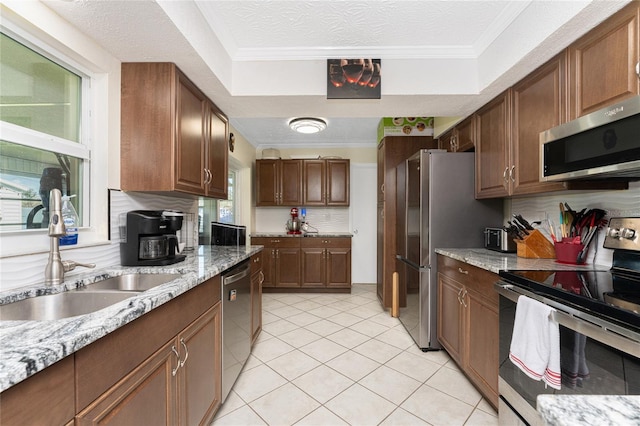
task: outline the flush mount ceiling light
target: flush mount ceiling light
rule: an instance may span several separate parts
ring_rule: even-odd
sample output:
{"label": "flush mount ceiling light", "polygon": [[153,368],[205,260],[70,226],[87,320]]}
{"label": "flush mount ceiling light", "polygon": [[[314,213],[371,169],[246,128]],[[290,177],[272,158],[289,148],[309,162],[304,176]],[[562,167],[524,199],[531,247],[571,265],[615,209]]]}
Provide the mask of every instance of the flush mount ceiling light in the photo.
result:
{"label": "flush mount ceiling light", "polygon": [[308,134],[317,133],[327,128],[327,122],[318,118],[302,117],[300,118],[295,118],[289,121],[289,127],[293,130],[300,133]]}

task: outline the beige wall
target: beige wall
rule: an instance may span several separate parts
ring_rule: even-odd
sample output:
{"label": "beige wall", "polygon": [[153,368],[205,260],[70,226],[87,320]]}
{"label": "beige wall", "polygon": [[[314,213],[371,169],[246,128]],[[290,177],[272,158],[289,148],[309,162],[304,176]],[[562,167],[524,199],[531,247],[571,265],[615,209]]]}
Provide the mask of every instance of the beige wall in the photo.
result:
{"label": "beige wall", "polygon": [[[281,158],[290,158],[297,155],[302,156],[316,155],[321,157],[326,156],[338,156],[346,159],[350,159],[352,163],[377,163],[377,146],[370,146],[372,147],[360,148],[296,148],[280,149]],[[256,154],[258,159],[262,158],[262,153],[261,151]]]}
{"label": "beige wall", "polygon": [[443,133],[452,127],[463,119],[465,117],[434,117],[434,138],[437,138]]}

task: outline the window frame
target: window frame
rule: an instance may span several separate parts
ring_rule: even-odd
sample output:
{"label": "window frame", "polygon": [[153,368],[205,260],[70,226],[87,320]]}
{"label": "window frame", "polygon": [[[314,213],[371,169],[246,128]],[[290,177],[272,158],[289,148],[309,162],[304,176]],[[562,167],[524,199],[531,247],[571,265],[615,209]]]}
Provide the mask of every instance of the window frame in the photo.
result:
{"label": "window frame", "polygon": [[[64,251],[109,244],[109,222],[108,188],[119,188],[120,61],[91,39],[63,20],[41,3],[21,2],[10,2],[10,4],[0,4],[0,10],[3,16],[2,31],[38,52],[60,63],[83,76],[83,82],[89,89],[89,94],[83,89],[80,136],[82,144],[88,148],[90,159],[83,161],[84,167],[89,167],[89,172],[83,174],[83,225],[79,230],[80,237],[77,245],[62,247]],[[8,231],[1,235],[0,258],[48,253],[50,244],[46,229]]]}
{"label": "window frame", "polygon": [[[91,188],[91,128],[88,124],[91,119],[91,82],[94,78],[88,70],[77,63],[71,58],[54,48],[44,41],[14,24],[9,20],[4,20],[0,25],[0,31],[20,44],[69,71],[81,77],[81,84],[79,136],[79,142],[73,141],[24,127],[0,120],[0,133],[5,141],[33,148],[75,157],[82,160],[82,180],[79,186],[82,192],[82,201],[80,222],[82,225],[78,228],[87,228],[91,226],[92,216],[90,210]],[[11,235],[29,233],[37,233],[37,230],[22,229],[2,232],[1,235]]]}

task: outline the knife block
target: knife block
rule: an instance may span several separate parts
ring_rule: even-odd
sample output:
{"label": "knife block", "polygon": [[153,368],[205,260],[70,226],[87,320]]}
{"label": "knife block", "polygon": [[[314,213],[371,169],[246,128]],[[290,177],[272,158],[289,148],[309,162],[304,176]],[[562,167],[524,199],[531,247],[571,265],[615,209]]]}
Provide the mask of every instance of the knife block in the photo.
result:
{"label": "knife block", "polygon": [[538,258],[551,259],[556,258],[556,255],[554,246],[539,230],[532,230],[529,235],[524,238],[524,240],[515,240],[517,247],[517,256],[525,258]]}

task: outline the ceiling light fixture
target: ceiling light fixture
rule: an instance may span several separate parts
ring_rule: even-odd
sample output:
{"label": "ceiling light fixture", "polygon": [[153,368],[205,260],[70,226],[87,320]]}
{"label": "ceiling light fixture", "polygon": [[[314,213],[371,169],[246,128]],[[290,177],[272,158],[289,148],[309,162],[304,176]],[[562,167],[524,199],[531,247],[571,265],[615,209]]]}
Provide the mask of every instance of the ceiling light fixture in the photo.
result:
{"label": "ceiling light fixture", "polygon": [[302,117],[300,118],[295,118],[289,121],[289,127],[293,130],[300,133],[309,134],[317,133],[327,128],[327,123],[323,119],[307,117]]}

